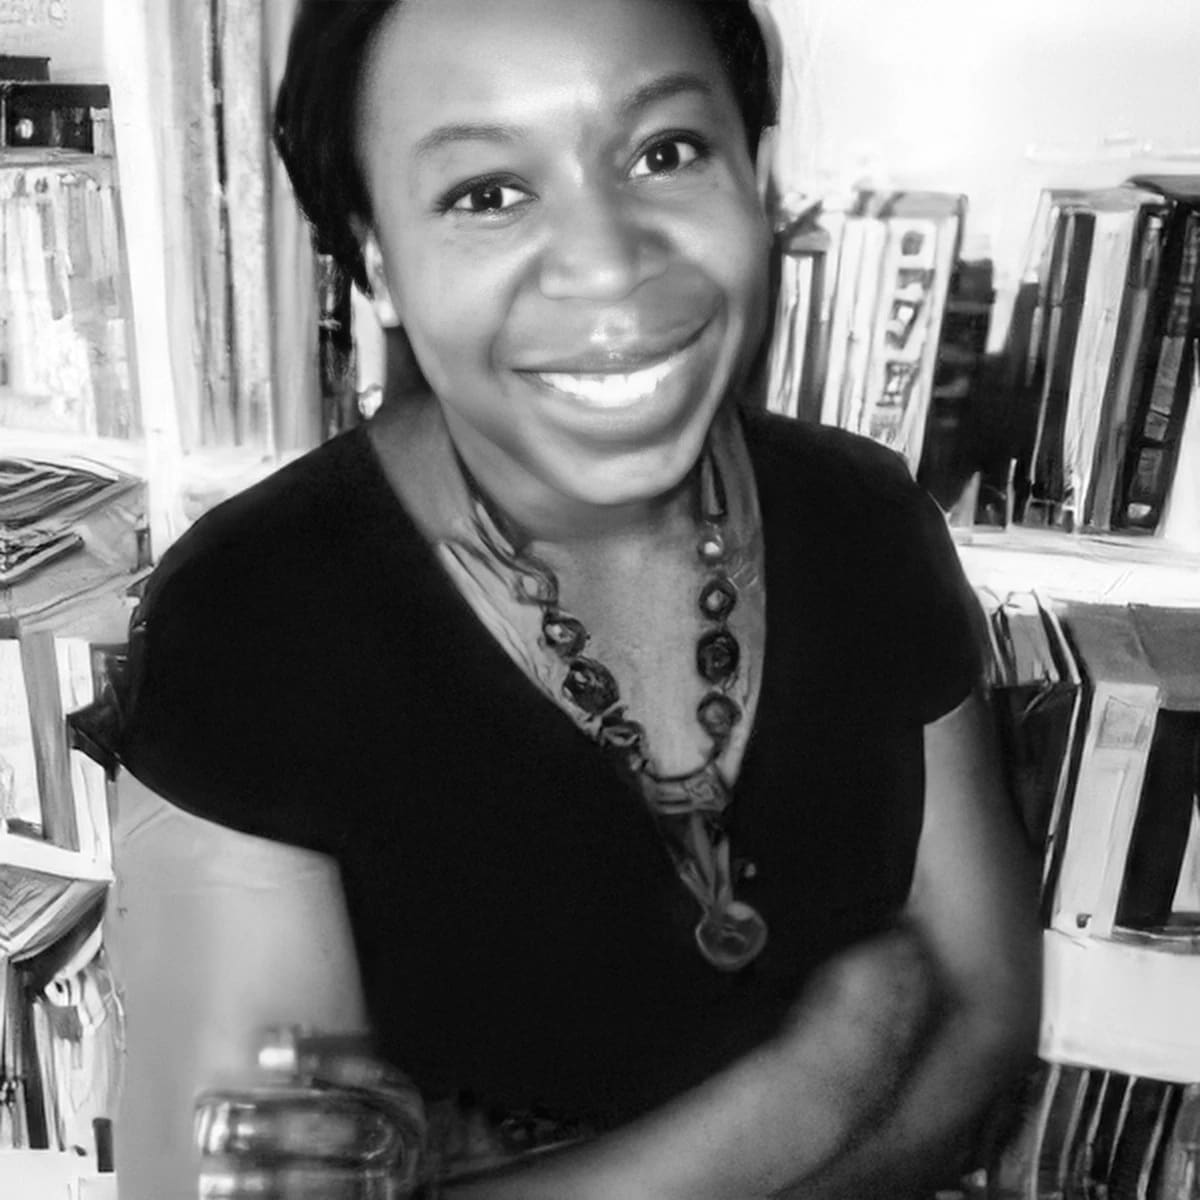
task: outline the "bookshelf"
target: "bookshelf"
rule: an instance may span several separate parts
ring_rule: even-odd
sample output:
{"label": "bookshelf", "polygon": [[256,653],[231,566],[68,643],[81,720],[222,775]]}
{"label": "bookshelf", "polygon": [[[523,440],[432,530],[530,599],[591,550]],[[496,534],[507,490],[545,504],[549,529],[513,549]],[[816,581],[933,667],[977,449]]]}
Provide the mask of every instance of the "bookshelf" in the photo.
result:
{"label": "bookshelf", "polygon": [[[112,997],[82,1013],[84,986],[93,987],[100,958],[96,917],[114,877],[110,824],[113,785],[70,739],[64,716],[94,698],[103,686],[103,648],[124,641],[136,584],[149,563],[146,447],[137,379],[117,163],[98,141],[96,153],[52,148],[0,147],[0,216],[7,250],[0,284],[0,644],[0,1063],[4,1144],[0,1152],[0,1192],[27,1197],[81,1195],[94,1171],[88,1111],[110,1085],[105,1070],[82,1080],[101,1045],[116,1044],[120,1019]],[[82,1021],[75,1070],[60,1034],[74,1017]],[[93,129],[107,130],[107,110],[92,110]]]}
{"label": "bookshelf", "polygon": [[1186,945],[1120,940],[1103,941],[1075,937],[1050,929],[1043,934],[1044,1013],[1040,1052],[1046,1061],[1103,1068],[1129,1075],[1182,1083],[1200,1081],[1200,1031],[1195,1018],[1195,1000],[1200,994],[1200,943]]}
{"label": "bookshelf", "polygon": [[1035,590],[1053,599],[1093,603],[1145,603],[1159,606],[1200,607],[1200,553],[1182,551],[1151,538],[1070,534],[1052,530],[1015,527],[1005,530],[981,528],[951,530],[966,574],[973,584],[1000,592],[1016,588]]}
{"label": "bookshelf", "polygon": [[[1183,1084],[1200,1082],[1200,1029],[1193,1014],[1200,999],[1200,936],[1161,937],[1119,929],[1101,938],[1049,927],[1043,932],[1044,1008],[1040,1054],[1046,1061]],[[1054,609],[1068,605],[1144,605],[1196,610],[1196,636],[1200,640],[1200,555],[1179,551],[1151,538],[1076,535],[1046,530],[1017,528],[1010,530],[953,530],[954,539],[969,582],[1001,598],[1011,591],[1035,591]]]}

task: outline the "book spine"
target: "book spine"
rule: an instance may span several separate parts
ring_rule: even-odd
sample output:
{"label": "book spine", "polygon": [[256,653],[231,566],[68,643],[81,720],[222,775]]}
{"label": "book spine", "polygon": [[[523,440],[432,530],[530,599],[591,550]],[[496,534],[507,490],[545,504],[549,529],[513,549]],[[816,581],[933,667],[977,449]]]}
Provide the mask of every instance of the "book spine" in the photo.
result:
{"label": "book spine", "polygon": [[1109,532],[1113,526],[1121,466],[1129,442],[1131,413],[1137,376],[1146,354],[1147,323],[1151,299],[1158,285],[1162,260],[1165,214],[1162,209],[1143,209],[1129,262],[1124,301],[1100,417],[1100,429],[1092,470],[1090,487],[1084,498],[1084,523],[1098,532]]}
{"label": "book spine", "polygon": [[1064,430],[1065,485],[1064,522],[1074,528],[1085,523],[1086,496],[1092,489],[1092,473],[1110,375],[1117,349],[1117,336],[1122,323],[1137,216],[1136,212],[1098,212],[1074,360]]}
{"label": "book spine", "polygon": [[842,423],[842,389],[850,343],[852,314],[854,310],[857,279],[862,258],[865,232],[863,218],[853,215],[847,217],[842,230],[836,278],[831,299],[828,355],[826,360],[820,420],[824,424],[837,426]]}
{"label": "book spine", "polygon": [[1075,781],[1072,803],[1050,915],[1051,927],[1066,933],[1101,938],[1112,936],[1148,760],[1151,737],[1157,713],[1158,691],[1155,685],[1098,680],[1092,683],[1088,722]]}
{"label": "book spine", "polygon": [[1153,336],[1156,344],[1147,363],[1125,463],[1120,497],[1114,526],[1124,529],[1154,530],[1158,527],[1171,485],[1195,367],[1195,315],[1198,271],[1200,267],[1200,211],[1189,209],[1183,215],[1178,253],[1172,256],[1164,280],[1170,294],[1160,287],[1160,320]]}
{"label": "book spine", "polygon": [[1095,225],[1092,213],[1065,209],[1056,227],[1048,307],[1044,382],[1038,411],[1024,519],[1029,524],[1058,524],[1067,490],[1064,457],[1064,435],[1072,369],[1083,304]]}

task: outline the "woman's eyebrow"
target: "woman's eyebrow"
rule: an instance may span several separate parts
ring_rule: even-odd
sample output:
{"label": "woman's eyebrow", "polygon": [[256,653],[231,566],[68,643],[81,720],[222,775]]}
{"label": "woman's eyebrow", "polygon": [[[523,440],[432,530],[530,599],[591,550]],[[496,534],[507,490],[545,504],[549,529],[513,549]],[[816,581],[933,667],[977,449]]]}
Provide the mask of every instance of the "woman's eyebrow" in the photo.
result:
{"label": "woman's eyebrow", "polygon": [[711,81],[702,75],[691,72],[682,71],[663,75],[637,88],[624,99],[619,107],[622,117],[629,117],[658,102],[689,92],[697,93],[706,98],[712,98],[715,94],[715,89]]}
{"label": "woman's eyebrow", "polygon": [[437,151],[455,143],[470,141],[487,141],[511,144],[528,137],[529,131],[520,125],[498,124],[456,123],[438,127],[421,138],[415,148],[415,156],[419,159],[428,157]]}
{"label": "woman's eyebrow", "polygon": [[[527,127],[513,124],[481,123],[453,123],[435,128],[420,139],[415,148],[415,158],[423,159],[450,145],[470,141],[485,141],[512,144],[528,138],[530,133]],[[654,79],[636,89],[624,98],[617,108],[621,116],[627,119],[654,104],[691,91],[709,99],[716,93],[712,83],[703,76],[692,72],[675,72]]]}

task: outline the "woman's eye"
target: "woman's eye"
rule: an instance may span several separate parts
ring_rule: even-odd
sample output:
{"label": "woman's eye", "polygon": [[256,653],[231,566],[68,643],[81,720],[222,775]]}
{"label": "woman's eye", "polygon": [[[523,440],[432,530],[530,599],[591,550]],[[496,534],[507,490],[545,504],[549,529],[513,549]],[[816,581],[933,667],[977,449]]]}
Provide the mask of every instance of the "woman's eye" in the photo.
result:
{"label": "woman's eye", "polygon": [[474,187],[460,196],[449,206],[453,211],[481,214],[502,212],[515,206],[528,198],[527,193],[517,187],[496,183],[486,183]]}
{"label": "woman's eye", "polygon": [[700,149],[691,141],[680,138],[674,138],[655,144],[637,160],[631,173],[634,178],[672,173],[690,165],[701,157]]}

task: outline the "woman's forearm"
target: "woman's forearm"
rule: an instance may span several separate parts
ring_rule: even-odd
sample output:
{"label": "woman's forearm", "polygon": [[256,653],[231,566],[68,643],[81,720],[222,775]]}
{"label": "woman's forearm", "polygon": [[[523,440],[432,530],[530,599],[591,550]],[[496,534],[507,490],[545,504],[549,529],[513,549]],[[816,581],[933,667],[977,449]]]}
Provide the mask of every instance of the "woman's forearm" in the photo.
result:
{"label": "woman's forearm", "polygon": [[930,968],[912,937],[897,932],[847,952],[817,977],[784,1031],[698,1088],[624,1128],[585,1145],[499,1176],[448,1190],[453,1200],[589,1200],[619,1196],[626,1200],[746,1200],[771,1196],[817,1175],[844,1154],[891,1103],[917,1055],[934,1004]]}
{"label": "woman's forearm", "polygon": [[869,1131],[813,1178],[806,1179],[780,1193],[781,1200],[901,1200],[905,1197],[928,1195],[964,1165],[963,1155],[971,1149],[980,1124],[995,1096],[1030,1066],[1035,1052],[1036,1028],[999,1025],[961,1009],[948,1012],[912,1069],[897,1100]]}

